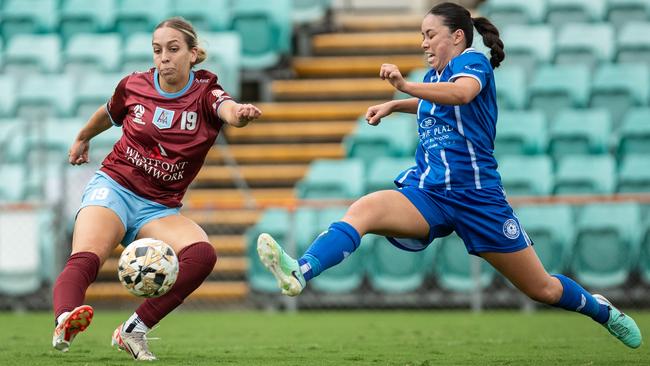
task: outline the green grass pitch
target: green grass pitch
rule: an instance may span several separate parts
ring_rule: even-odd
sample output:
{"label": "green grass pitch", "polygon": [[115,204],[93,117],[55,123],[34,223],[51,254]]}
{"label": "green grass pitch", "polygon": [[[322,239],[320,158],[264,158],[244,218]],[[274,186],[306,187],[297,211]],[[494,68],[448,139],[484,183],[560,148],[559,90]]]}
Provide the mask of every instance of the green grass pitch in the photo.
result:
{"label": "green grass pitch", "polygon": [[[493,311],[477,314],[461,311],[392,311],[362,311],[303,312],[295,314],[252,312],[199,312],[189,311],[172,313],[151,334],[151,349],[159,359],[157,365],[407,365],[415,366],[452,365],[650,365],[650,345],[646,344],[635,350],[626,348],[599,326],[583,316],[561,311],[540,311],[529,314],[513,311]],[[49,313],[0,314],[0,365],[124,365],[132,362],[127,354],[110,348],[110,338],[113,330],[129,313],[98,310],[90,328],[76,339],[68,353],[59,353],[51,348],[52,317]],[[646,337],[650,336],[650,312],[631,312]]]}

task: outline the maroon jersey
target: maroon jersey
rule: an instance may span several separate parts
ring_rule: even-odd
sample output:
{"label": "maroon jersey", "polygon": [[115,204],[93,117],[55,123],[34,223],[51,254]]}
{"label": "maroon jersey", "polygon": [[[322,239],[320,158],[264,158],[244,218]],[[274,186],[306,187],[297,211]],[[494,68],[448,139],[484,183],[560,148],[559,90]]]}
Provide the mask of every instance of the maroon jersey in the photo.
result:
{"label": "maroon jersey", "polygon": [[176,93],[166,93],[159,87],[157,70],[153,68],[146,72],[133,73],[120,81],[107,105],[107,109],[113,124],[123,127],[123,135],[115,144],[112,151],[104,160],[100,169],[121,185],[140,196],[170,207],[178,207],[189,185],[198,173],[223,124],[217,113],[220,103],[232,99],[218,83],[216,75],[206,70],[200,70],[191,73],[188,83],[182,90]]}

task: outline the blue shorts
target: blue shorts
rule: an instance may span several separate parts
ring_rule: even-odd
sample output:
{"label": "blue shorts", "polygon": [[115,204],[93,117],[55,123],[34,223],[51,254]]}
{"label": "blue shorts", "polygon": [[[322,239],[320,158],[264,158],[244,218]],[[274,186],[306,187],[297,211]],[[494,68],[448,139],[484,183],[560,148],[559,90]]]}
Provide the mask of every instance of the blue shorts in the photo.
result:
{"label": "blue shorts", "polygon": [[456,190],[425,190],[415,187],[405,186],[397,190],[403,194],[412,202],[430,225],[429,237],[425,239],[395,238],[387,237],[390,242],[399,248],[410,251],[419,251],[424,249],[436,238],[444,237],[455,231],[464,242],[468,253],[475,255],[484,252],[498,252],[505,253],[514,252],[524,249],[532,244],[526,233],[521,227],[518,220],[506,199],[503,189],[499,186],[480,189]]}
{"label": "blue shorts", "polygon": [[139,196],[120,185],[103,172],[97,171],[93,177],[87,185],[82,196],[82,202],[77,214],[83,208],[89,206],[99,206],[108,208],[115,212],[123,223],[126,232],[121,242],[124,247],[130,244],[136,237],[140,229],[147,223],[155,219],[177,214],[179,213],[181,207],[171,208]]}

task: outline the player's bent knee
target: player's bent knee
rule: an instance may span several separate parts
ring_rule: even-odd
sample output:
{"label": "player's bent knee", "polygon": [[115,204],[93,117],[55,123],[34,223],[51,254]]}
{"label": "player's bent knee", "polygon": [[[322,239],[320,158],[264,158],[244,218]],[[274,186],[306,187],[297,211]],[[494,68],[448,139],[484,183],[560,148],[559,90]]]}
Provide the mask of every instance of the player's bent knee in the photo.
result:
{"label": "player's bent knee", "polygon": [[533,288],[524,291],[527,296],[533,300],[542,303],[551,305],[557,303],[561,295],[561,292],[558,294],[557,290],[553,286],[549,284],[541,287]]}

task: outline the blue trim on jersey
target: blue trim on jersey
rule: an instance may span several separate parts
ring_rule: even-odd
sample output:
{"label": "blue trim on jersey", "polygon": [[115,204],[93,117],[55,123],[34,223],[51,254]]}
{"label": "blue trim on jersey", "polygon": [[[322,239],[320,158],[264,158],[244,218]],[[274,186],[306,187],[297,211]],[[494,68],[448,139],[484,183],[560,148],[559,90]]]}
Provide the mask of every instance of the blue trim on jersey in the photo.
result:
{"label": "blue trim on jersey", "polygon": [[194,80],[194,72],[190,71],[189,79],[186,85],[180,91],[173,93],[168,93],[162,90],[159,84],[158,75],[158,69],[156,68],[153,75],[154,81],[154,85],[157,92],[162,96],[166,98],[176,98],[182,96],[191,86]]}
{"label": "blue trim on jersey", "polygon": [[116,123],[112,117],[108,108],[108,101],[104,106],[107,114],[113,126],[120,127],[122,127],[122,124],[120,124]]}

